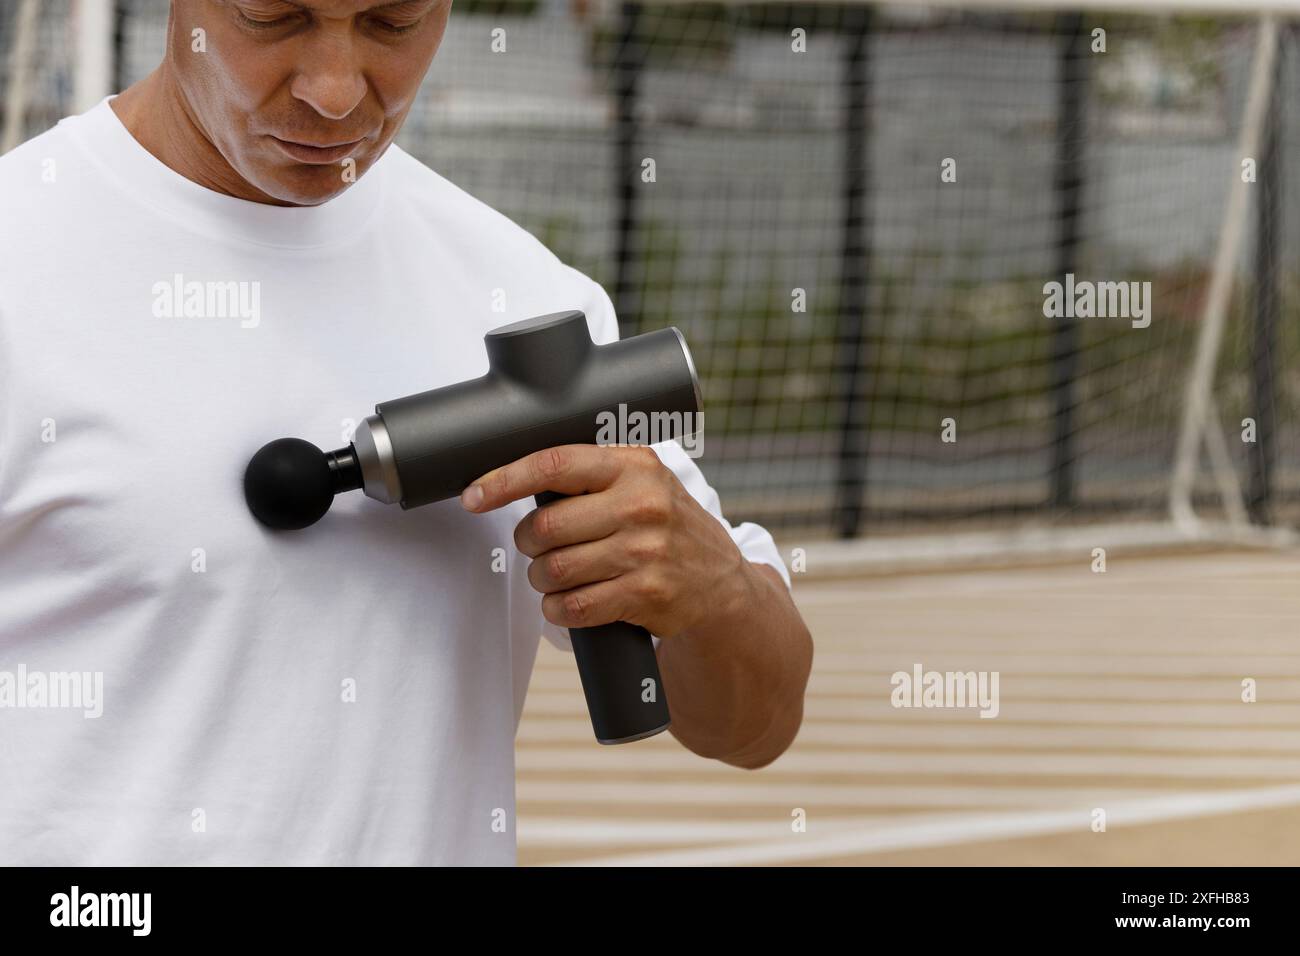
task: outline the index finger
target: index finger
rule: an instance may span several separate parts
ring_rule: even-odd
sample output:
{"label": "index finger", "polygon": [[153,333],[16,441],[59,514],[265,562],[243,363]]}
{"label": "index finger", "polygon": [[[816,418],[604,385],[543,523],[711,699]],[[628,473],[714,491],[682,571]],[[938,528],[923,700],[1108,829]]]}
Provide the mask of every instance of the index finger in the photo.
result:
{"label": "index finger", "polygon": [[511,463],[491,471],[477,479],[462,492],[461,502],[466,509],[473,512],[490,511],[520,499],[547,491],[568,495],[582,494],[604,489],[612,483],[619,470],[617,456],[610,453],[612,449],[595,445],[575,444],[554,447],[529,454]]}

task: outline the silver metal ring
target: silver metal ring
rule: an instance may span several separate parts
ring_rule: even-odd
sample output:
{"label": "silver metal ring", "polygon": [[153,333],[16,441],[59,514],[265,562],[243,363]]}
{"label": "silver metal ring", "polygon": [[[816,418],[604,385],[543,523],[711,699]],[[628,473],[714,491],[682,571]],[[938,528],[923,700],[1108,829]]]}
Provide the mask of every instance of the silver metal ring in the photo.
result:
{"label": "silver metal ring", "polygon": [[676,327],[672,325],[671,329],[676,335],[683,352],[692,381],[695,396],[697,412],[703,412],[702,392],[699,377],[689,347],[682,332]]}
{"label": "silver metal ring", "polygon": [[402,495],[400,480],[397,472],[391,440],[381,416],[376,414],[365,418],[357,430],[353,445],[356,450],[363,477],[364,492],[367,496],[388,504],[400,502]]}

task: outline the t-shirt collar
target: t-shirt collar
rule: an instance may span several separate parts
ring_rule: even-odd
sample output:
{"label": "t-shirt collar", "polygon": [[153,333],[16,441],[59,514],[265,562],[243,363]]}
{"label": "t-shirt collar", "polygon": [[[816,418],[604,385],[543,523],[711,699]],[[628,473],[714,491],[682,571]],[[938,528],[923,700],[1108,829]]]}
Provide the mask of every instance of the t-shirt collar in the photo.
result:
{"label": "t-shirt collar", "polygon": [[111,95],[74,120],[71,131],[102,169],[141,201],[195,229],[222,238],[240,240],[265,246],[316,247],[351,242],[368,225],[382,198],[386,153],[344,192],[317,206],[284,207],[250,201],[222,194],[190,180],[163,163],[137,141],[110,106]]}

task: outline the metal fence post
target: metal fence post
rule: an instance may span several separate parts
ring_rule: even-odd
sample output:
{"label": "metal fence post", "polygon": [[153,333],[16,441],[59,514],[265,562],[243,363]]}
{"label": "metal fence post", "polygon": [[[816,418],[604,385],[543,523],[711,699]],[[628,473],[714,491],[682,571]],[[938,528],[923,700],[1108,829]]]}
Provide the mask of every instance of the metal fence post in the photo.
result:
{"label": "metal fence post", "polygon": [[113,93],[121,93],[130,83],[127,67],[128,48],[127,41],[127,25],[130,13],[131,0],[115,0],[113,15],[111,82]]}
{"label": "metal fence post", "polygon": [[867,483],[868,433],[868,398],[871,380],[869,362],[863,355],[867,334],[870,243],[869,184],[870,66],[868,52],[871,29],[871,7],[843,7],[844,29],[847,45],[843,67],[843,107],[844,147],[842,243],[838,325],[836,339],[835,379],[841,390],[840,434],[833,523],[837,536],[850,539],[858,534],[862,521]]}
{"label": "metal fence post", "polygon": [[[1073,13],[1062,16],[1059,21],[1063,32],[1059,54],[1056,187],[1058,224],[1056,247],[1056,280],[1063,282],[1066,274],[1074,272],[1077,266],[1084,173],[1085,130],[1090,54],[1082,14]],[[1051,389],[1053,412],[1053,435],[1051,459],[1050,502],[1053,507],[1066,508],[1074,504],[1076,491],[1075,385],[1078,372],[1079,336],[1077,320],[1064,314],[1055,320],[1051,336]]]}
{"label": "metal fence post", "polygon": [[1255,318],[1251,341],[1251,397],[1250,416],[1255,419],[1255,443],[1246,445],[1248,466],[1247,511],[1252,522],[1264,525],[1271,524],[1272,473],[1276,452],[1276,377],[1277,331],[1280,313],[1280,277],[1278,257],[1281,234],[1281,101],[1287,31],[1280,35],[1274,67],[1273,85],[1266,110],[1257,166],[1258,181],[1255,208]]}
{"label": "metal fence post", "polygon": [[632,334],[639,326],[642,306],[634,277],[637,267],[639,161],[637,155],[639,137],[638,116],[639,85],[644,63],[644,49],[639,33],[641,7],[639,3],[624,2],[620,8],[618,44],[614,62],[614,76],[616,96],[616,132],[614,144],[616,229],[615,243],[616,269],[613,298],[620,325],[620,335]]}

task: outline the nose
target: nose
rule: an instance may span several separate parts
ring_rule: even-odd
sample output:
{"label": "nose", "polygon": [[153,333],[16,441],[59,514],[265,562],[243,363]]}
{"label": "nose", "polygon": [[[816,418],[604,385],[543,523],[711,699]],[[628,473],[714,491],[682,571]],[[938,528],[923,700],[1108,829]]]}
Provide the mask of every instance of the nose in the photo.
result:
{"label": "nose", "polygon": [[304,45],[301,63],[291,83],[290,91],[293,96],[309,105],[322,116],[335,121],[347,117],[365,97],[367,82],[349,31],[345,29],[341,31],[319,30],[313,41]]}

